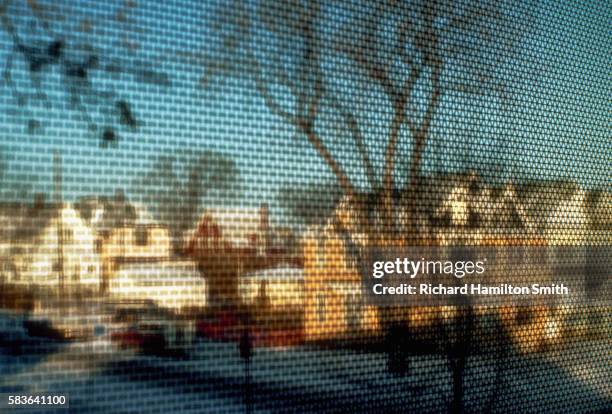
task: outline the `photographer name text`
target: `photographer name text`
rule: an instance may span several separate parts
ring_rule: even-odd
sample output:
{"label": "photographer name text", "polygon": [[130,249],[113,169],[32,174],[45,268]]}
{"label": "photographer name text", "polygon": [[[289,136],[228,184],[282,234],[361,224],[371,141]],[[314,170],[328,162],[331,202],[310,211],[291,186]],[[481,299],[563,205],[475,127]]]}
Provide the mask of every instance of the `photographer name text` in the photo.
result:
{"label": "photographer name text", "polygon": [[387,286],[380,283],[373,285],[372,289],[374,294],[379,295],[482,295],[569,295],[569,288],[563,284],[553,284],[549,285],[533,284],[526,286],[517,286],[504,283],[497,285],[487,285],[471,283],[458,286],[451,286],[440,284],[430,284],[422,283],[417,286],[404,283],[397,286]]}

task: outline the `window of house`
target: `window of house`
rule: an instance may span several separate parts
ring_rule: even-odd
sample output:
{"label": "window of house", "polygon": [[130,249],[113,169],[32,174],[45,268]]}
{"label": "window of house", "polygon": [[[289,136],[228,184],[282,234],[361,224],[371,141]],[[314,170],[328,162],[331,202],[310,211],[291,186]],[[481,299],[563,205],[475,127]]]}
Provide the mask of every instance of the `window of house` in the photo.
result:
{"label": "window of house", "polygon": [[62,231],[62,242],[66,244],[71,244],[73,243],[74,233],[73,229],[65,228],[63,228]]}
{"label": "window of house", "polygon": [[318,321],[321,323],[325,322],[326,317],[325,310],[325,295],[323,294],[318,294],[317,297],[317,313]]}
{"label": "window of house", "polygon": [[149,230],[147,227],[143,226],[137,226],[135,230],[135,244],[138,246],[146,246],[149,242]]}
{"label": "window of house", "polygon": [[102,247],[103,243],[102,239],[99,238],[95,240],[94,245],[94,251],[96,254],[100,254],[102,250]]}
{"label": "window of house", "polygon": [[481,220],[480,213],[472,208],[469,211],[467,225],[468,227],[473,229],[478,228],[481,226]]}

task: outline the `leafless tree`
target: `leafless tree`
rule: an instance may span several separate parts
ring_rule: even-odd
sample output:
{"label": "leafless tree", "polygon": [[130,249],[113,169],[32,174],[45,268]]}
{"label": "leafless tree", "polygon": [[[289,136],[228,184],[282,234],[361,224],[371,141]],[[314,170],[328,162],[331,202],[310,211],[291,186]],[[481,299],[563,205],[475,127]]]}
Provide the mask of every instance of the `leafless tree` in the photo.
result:
{"label": "leafless tree", "polygon": [[[307,1],[294,0],[281,3],[271,0],[261,0],[255,3],[233,2],[220,8],[212,31],[222,42],[223,52],[212,50],[202,52],[204,67],[203,84],[208,85],[216,78],[238,77],[251,80],[260,98],[271,113],[294,128],[299,139],[305,139],[328,167],[345,195],[354,200],[362,190],[356,171],[362,172],[369,192],[378,195],[369,208],[377,210],[378,224],[368,221],[366,230],[392,242],[399,231],[394,217],[400,205],[395,201],[397,192],[405,195],[408,225],[402,229],[416,236],[415,207],[423,157],[444,100],[451,106],[455,98],[492,99],[508,102],[516,75],[508,72],[509,65],[522,54],[522,41],[534,23],[535,6],[527,2],[487,1],[408,1],[388,0],[358,3]],[[452,349],[454,377],[461,376],[465,365],[465,354],[460,346]],[[411,147],[408,163],[399,162],[401,146]],[[346,168],[347,160],[360,160],[361,168]],[[470,327],[472,313],[468,311],[460,324]],[[374,128],[366,122],[382,118],[382,126]],[[460,410],[460,399],[453,402],[453,410]],[[343,154],[347,147],[351,147],[353,156]],[[347,133],[350,139],[348,145],[343,138]],[[355,205],[354,210],[364,207]]]}
{"label": "leafless tree", "polygon": [[[339,138],[333,128],[325,128],[323,123],[330,112],[351,136],[353,150],[358,154],[370,191],[379,192],[387,233],[393,233],[393,192],[399,190],[410,191],[418,183],[423,155],[443,97],[464,96],[507,98],[507,76],[502,65],[520,53],[520,40],[533,21],[533,6],[526,4],[519,6],[504,1],[432,2],[390,0],[345,6],[340,3],[325,4],[295,0],[285,4],[262,0],[251,7],[238,1],[220,9],[216,28],[225,48],[222,56],[211,52],[205,66],[206,85],[213,76],[246,76],[250,78],[269,110],[291,126],[309,142],[336,178],[344,193],[350,196],[358,191],[355,181],[333,149]],[[383,131],[370,138],[377,145],[368,145],[366,127],[361,119],[359,106],[364,94],[342,99],[342,82],[346,79],[356,80],[348,87],[362,87],[378,100],[365,105],[370,110],[379,107],[391,116]],[[398,152],[402,141],[412,139],[410,162],[401,167]],[[372,152],[372,147],[384,149],[382,166],[376,168]]]}
{"label": "leafless tree", "polygon": [[[10,0],[3,0],[0,4],[0,27],[8,36],[13,46],[3,67],[3,84],[12,94],[18,106],[27,112],[28,106],[36,104],[53,105],[53,98],[61,90],[67,96],[69,107],[78,113],[89,129],[100,137],[103,145],[116,143],[120,129],[136,130],[140,124],[130,101],[108,85],[113,82],[106,82],[101,86],[93,79],[100,73],[109,81],[120,75],[127,75],[135,82],[169,87],[170,79],[165,73],[150,69],[154,65],[139,61],[133,57],[122,59],[111,57],[110,48],[105,49],[86,39],[86,34],[94,31],[95,26],[109,24],[105,19],[82,19],[78,33],[71,32],[70,25],[77,15],[72,15],[68,6],[61,7],[32,0],[23,3]],[[122,31],[129,35],[127,16],[135,4],[129,1],[121,6],[112,20],[124,26]],[[30,111],[27,129],[30,133],[37,133],[42,126],[41,121]],[[136,42],[126,39],[127,44],[122,45],[126,56],[137,46]],[[23,66],[29,78],[29,85],[25,85],[18,78]],[[57,70],[61,76],[51,76]]]}

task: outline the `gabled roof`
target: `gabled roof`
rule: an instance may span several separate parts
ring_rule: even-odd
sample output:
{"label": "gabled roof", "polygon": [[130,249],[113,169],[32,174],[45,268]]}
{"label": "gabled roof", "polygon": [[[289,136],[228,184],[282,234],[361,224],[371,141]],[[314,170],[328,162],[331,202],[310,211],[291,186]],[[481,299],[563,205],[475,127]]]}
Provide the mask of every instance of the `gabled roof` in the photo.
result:
{"label": "gabled roof", "polygon": [[95,196],[91,197],[85,197],[77,202],[76,207],[83,220],[97,232],[108,231],[118,227],[134,225],[138,217],[135,206],[123,198],[116,198],[98,197]]}
{"label": "gabled roof", "polygon": [[539,181],[524,184],[518,187],[517,192],[526,213],[529,218],[531,227],[540,234],[545,229],[551,216],[571,199],[579,189],[577,184],[571,182],[554,180],[553,181]]}

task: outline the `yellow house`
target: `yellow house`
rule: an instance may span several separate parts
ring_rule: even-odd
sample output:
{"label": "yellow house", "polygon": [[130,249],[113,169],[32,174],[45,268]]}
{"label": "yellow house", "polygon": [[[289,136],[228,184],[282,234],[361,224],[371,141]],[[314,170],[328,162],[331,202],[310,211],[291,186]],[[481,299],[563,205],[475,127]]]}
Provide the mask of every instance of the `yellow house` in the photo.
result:
{"label": "yellow house", "polygon": [[305,275],[304,290],[305,294],[304,307],[304,334],[305,340],[322,340],[363,336],[370,336],[379,329],[377,310],[374,306],[368,304],[363,295],[363,287],[361,277],[348,258],[345,245],[338,233],[334,231],[330,226],[326,226],[318,235],[316,231],[311,231],[304,240],[304,269]]}
{"label": "yellow house", "polygon": [[[360,230],[369,224],[359,223],[359,208],[341,202],[326,226],[311,229],[305,236],[303,243],[304,253],[304,340],[333,340],[380,335],[381,330],[379,314],[380,308],[366,300],[362,277],[353,258],[355,253],[347,250],[382,242],[370,240]],[[441,204],[442,209],[447,208],[452,216],[450,225],[430,229],[431,240],[421,240],[419,244],[438,246],[451,245],[455,242],[466,243],[477,246],[546,246],[548,242],[530,231],[526,216],[512,187],[506,187],[493,201],[503,202],[506,208],[499,208],[493,212],[509,212],[499,216],[503,223],[480,221],[485,223],[473,227],[467,222],[457,224],[455,218],[469,217],[474,214],[466,210],[473,208],[465,197],[457,197],[457,191],[450,191],[447,205]],[[507,307],[497,309],[510,337],[523,350],[534,350],[557,339],[562,332],[557,312],[543,307],[533,306],[520,309]],[[458,310],[448,306],[431,307],[402,307],[395,316],[412,328],[426,327],[453,317]],[[407,241],[399,240],[393,246],[400,247]],[[488,311],[484,309],[475,309],[477,315]],[[530,317],[524,318],[524,312],[530,312]],[[347,243],[346,237],[352,237],[351,243]],[[484,203],[491,203],[485,195]]]}

